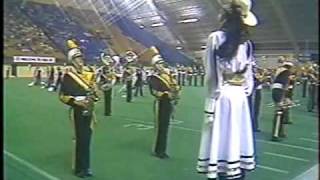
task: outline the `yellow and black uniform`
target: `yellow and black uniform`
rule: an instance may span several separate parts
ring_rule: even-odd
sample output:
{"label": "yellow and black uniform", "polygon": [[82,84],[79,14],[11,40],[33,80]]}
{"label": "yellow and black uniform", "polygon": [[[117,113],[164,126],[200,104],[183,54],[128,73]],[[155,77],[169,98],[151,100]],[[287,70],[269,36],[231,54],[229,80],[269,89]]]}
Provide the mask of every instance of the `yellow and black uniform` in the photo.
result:
{"label": "yellow and black uniform", "polygon": [[[287,101],[288,99],[291,103],[293,102],[294,88],[295,88],[296,76],[295,74],[291,73],[290,77],[289,75],[288,87],[286,95]],[[284,115],[284,121],[282,121],[286,124],[292,124],[293,122],[291,121],[290,114],[290,110],[291,109],[287,108]]]}
{"label": "yellow and black uniform", "polygon": [[187,71],[188,85],[191,86],[192,86],[193,72],[193,70],[190,66]]}
{"label": "yellow and black uniform", "polygon": [[253,119],[253,128],[254,132],[259,132],[259,119],[261,104],[262,90],[262,86],[264,82],[264,78],[265,78],[262,70],[258,70],[255,74],[254,79],[254,87],[255,89],[254,94],[253,109],[254,107],[253,114],[254,112]]}
{"label": "yellow and black uniform", "polygon": [[180,66],[178,67],[177,68],[177,73],[178,73],[177,77],[178,85],[180,85],[181,87],[182,82],[181,84],[182,79],[181,81],[182,77],[181,68]]}
{"label": "yellow and black uniform", "polygon": [[200,66],[199,72],[200,76],[200,82],[201,86],[204,86],[204,82],[205,72],[203,66]]}
{"label": "yellow and black uniform", "polygon": [[[156,97],[154,105],[155,119],[155,125],[156,133],[155,142],[153,150],[154,155],[160,158],[168,158],[168,155],[166,153],[167,143],[167,139],[170,121],[172,114],[174,106],[176,103],[180,89],[176,81],[170,74],[162,73],[156,73],[148,77],[148,81],[150,89],[151,94]],[[171,95],[167,94],[168,91]]]}
{"label": "yellow and black uniform", "polygon": [[275,113],[273,122],[272,139],[273,141],[277,141],[281,140],[278,138],[282,137],[286,137],[284,126],[285,122],[284,121],[286,117],[288,114],[288,105],[287,98],[289,79],[290,73],[289,69],[284,67],[281,67],[277,69],[272,87],[272,97],[275,104]]}
{"label": "yellow and black uniform", "polygon": [[102,72],[102,74],[100,78],[100,83],[102,84],[101,89],[103,91],[104,97],[104,115],[107,116],[111,116],[112,106],[111,101],[112,103],[112,88],[113,86],[116,82],[116,77],[114,72],[107,67],[103,67]]}
{"label": "yellow and black uniform", "polygon": [[[95,122],[94,107],[94,102],[98,100],[95,89],[95,75],[93,71],[89,70],[84,70],[81,72],[74,72],[70,71],[64,75],[61,85],[59,96],[60,100],[67,105],[71,106],[71,110],[73,110],[73,114],[70,114],[71,119],[73,120],[75,131],[75,149],[74,166],[75,174],[80,177],[87,176],[90,172],[90,145],[93,126]],[[74,103],[77,100],[87,100],[89,105],[88,108],[81,107]]]}
{"label": "yellow and black uniform", "polygon": [[182,84],[181,82],[182,86],[185,86],[186,72],[186,68],[183,66],[182,66],[180,71],[181,73],[181,78]]}
{"label": "yellow and black uniform", "polygon": [[302,71],[301,75],[302,87],[302,97],[305,98],[306,96],[307,88],[308,78],[308,74],[305,68],[306,67],[302,67],[301,71]]}
{"label": "yellow and black uniform", "polygon": [[126,91],[127,95],[126,96],[126,100],[127,102],[131,102],[132,101],[132,97],[133,81],[133,77],[134,71],[132,67],[128,66],[127,66],[124,72],[124,76],[123,74],[126,84]]}
{"label": "yellow and black uniform", "polygon": [[313,111],[316,104],[316,97],[317,89],[319,85],[318,76],[317,72],[313,69],[311,68],[307,75],[308,81],[308,93],[307,108],[308,112],[312,112]]}
{"label": "yellow and black uniform", "polygon": [[194,67],[193,70],[194,82],[194,86],[197,86],[198,82],[198,71],[196,67]]}

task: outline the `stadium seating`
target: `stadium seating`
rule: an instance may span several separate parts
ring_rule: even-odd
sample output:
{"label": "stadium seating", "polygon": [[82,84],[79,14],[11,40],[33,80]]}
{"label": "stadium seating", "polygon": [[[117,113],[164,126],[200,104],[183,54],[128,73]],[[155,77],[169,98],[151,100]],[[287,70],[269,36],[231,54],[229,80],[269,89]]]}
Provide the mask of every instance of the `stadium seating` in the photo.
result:
{"label": "stadium seating", "polygon": [[49,36],[52,41],[62,50],[66,53],[66,46],[65,41],[70,38],[75,38],[80,41],[80,43],[85,55],[87,63],[91,63],[96,61],[98,59],[100,52],[104,50],[108,46],[102,41],[95,37],[90,33],[78,24],[70,19],[66,13],[61,9],[56,6],[31,2],[27,2],[24,8],[24,12],[26,13],[29,18],[31,18],[34,23],[42,28]]}
{"label": "stadium seating", "polygon": [[6,57],[11,57],[15,55],[20,55],[43,56],[53,56],[57,58],[63,58],[64,56],[49,40],[45,33],[38,27],[31,22],[28,18],[23,15],[19,7],[20,6],[11,6],[7,4],[4,13],[4,51]]}

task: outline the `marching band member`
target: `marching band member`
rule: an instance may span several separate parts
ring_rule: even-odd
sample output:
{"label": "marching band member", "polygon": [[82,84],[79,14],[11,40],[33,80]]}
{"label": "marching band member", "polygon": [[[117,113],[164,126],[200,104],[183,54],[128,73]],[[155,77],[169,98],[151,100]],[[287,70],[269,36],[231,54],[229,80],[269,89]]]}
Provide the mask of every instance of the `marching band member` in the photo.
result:
{"label": "marching band member", "polygon": [[318,73],[318,71],[314,68],[318,66],[315,63],[315,66],[311,65],[310,67],[309,65],[307,76],[309,84],[308,85],[308,95],[307,108],[308,112],[312,112],[314,109],[316,102],[317,85],[318,86],[319,86]]}
{"label": "marching band member", "polygon": [[137,60],[137,56],[134,52],[130,51],[128,51],[126,52],[126,56],[125,58],[127,62],[126,61],[126,66],[123,75],[124,80],[126,84],[126,91],[127,95],[126,96],[126,100],[127,102],[131,102],[132,100],[132,91],[134,74],[135,74],[134,70],[132,66],[133,63]]}
{"label": "marching band member", "polygon": [[[286,97],[287,98],[289,103],[291,103],[292,106],[293,104],[293,98],[295,85],[296,83],[296,79],[297,77],[295,73],[297,72],[291,68],[290,74],[289,77],[288,87]],[[283,124],[293,124],[293,123],[290,117],[290,109],[288,108],[285,112],[285,117],[283,122],[285,123]]]}
{"label": "marching band member", "polygon": [[34,86],[41,85],[42,81],[42,72],[40,67],[36,67],[33,74],[34,80],[30,83],[27,85],[30,87],[36,85]]}
{"label": "marching band member", "polygon": [[101,57],[100,57],[104,65],[101,70],[97,79],[98,84],[99,88],[103,91],[104,97],[104,115],[107,116],[111,116],[111,109],[112,103],[111,105],[112,99],[112,87],[115,85],[116,81],[116,76],[114,72],[114,66],[118,64],[117,59],[113,58],[110,56],[103,53],[102,52]]}
{"label": "marching band member", "polygon": [[135,95],[133,96],[137,97],[139,92],[141,97],[142,95],[143,97],[143,83],[144,85],[143,76],[143,68],[141,67],[142,68],[137,68],[136,71],[135,76],[136,74],[136,80],[134,84],[135,86]]}
{"label": "marching band member", "polygon": [[59,96],[60,100],[65,104],[70,106],[73,113],[70,117],[73,121],[75,130],[75,154],[73,167],[75,175],[82,178],[89,177],[93,175],[90,169],[90,145],[92,132],[95,121],[94,104],[98,99],[96,92],[95,79],[94,72],[87,70],[84,64],[84,59],[83,55],[78,46],[74,40],[68,40],[67,45],[69,50],[68,53],[68,61],[72,63],[74,70],[68,71],[64,76],[61,86]]}
{"label": "marching band member", "polygon": [[203,65],[201,65],[199,71],[200,76],[201,78],[200,82],[201,86],[204,86],[205,72]]}
{"label": "marching band member", "polygon": [[9,79],[10,77],[10,68],[9,65],[6,69],[6,77],[4,78]]}
{"label": "marching band member", "polygon": [[193,70],[191,66],[190,66],[188,67],[187,68],[187,73],[188,85],[191,86],[192,86],[193,72]]}
{"label": "marching band member", "polygon": [[193,69],[194,82],[194,86],[197,86],[198,82],[198,71],[196,66],[194,66]]}
{"label": "marching band member", "polygon": [[255,162],[254,143],[250,113],[247,97],[252,93],[253,85],[253,71],[252,66],[253,58],[253,50],[251,42],[248,38],[248,26],[254,26],[258,23],[255,15],[250,11],[251,7],[251,0],[233,0],[232,2],[228,1],[219,1],[223,3],[224,13],[220,18],[222,25],[221,29],[213,32],[209,35],[204,56],[204,65],[206,68],[206,77],[207,95],[205,101],[205,116],[203,124],[197,169],[198,172],[206,174],[208,179],[224,178],[227,179],[244,179],[245,175],[245,170],[253,170],[255,167]]}
{"label": "marching band member", "polygon": [[53,91],[54,89],[54,85],[55,71],[53,66],[51,66],[49,73],[48,81],[46,87],[47,89],[48,87],[48,91]]}
{"label": "marching band member", "polygon": [[58,74],[57,75],[56,82],[54,86],[54,91],[57,91],[58,88],[60,88],[63,76],[63,73],[60,67],[57,67],[57,72]]}
{"label": "marching band member", "polygon": [[253,128],[254,131],[256,132],[260,132],[259,125],[259,117],[261,105],[262,90],[263,88],[262,86],[265,80],[264,71],[263,69],[259,68],[258,68],[256,73],[255,74],[255,84],[254,99],[253,97],[254,101],[253,105],[254,107]]}
{"label": "marching band member", "polygon": [[178,73],[177,77],[178,85],[180,85],[181,87],[182,81],[181,83],[182,79],[181,81],[182,78],[181,67],[178,63],[176,69],[177,67],[177,73]]}
{"label": "marching band member", "polygon": [[155,97],[155,111],[156,119],[155,123],[156,135],[155,142],[153,150],[153,155],[161,159],[165,159],[170,157],[166,154],[167,144],[167,139],[169,128],[170,121],[172,117],[173,109],[177,102],[179,95],[181,89],[174,77],[170,74],[170,70],[167,65],[158,52],[156,48],[152,50],[157,54],[153,56],[152,60],[152,64],[154,67],[155,72],[151,75],[148,78],[149,85],[151,94]]}
{"label": "marching band member", "polygon": [[307,89],[308,75],[306,68],[307,67],[302,67],[301,70],[303,72],[301,72],[302,88],[302,97],[305,98],[306,96]]}
{"label": "marching band member", "polygon": [[186,72],[186,67],[183,65],[182,64],[180,68],[181,78],[182,86],[185,86]]}
{"label": "marching band member", "polygon": [[290,71],[293,65],[293,63],[289,62],[284,62],[277,70],[275,74],[275,78],[273,82],[272,89],[272,97],[275,104],[275,113],[273,123],[272,137],[272,141],[280,141],[280,138],[283,138],[287,136],[285,132],[285,119],[287,118],[288,114],[288,109],[291,104],[290,99],[289,101],[288,94],[289,78],[291,73]]}

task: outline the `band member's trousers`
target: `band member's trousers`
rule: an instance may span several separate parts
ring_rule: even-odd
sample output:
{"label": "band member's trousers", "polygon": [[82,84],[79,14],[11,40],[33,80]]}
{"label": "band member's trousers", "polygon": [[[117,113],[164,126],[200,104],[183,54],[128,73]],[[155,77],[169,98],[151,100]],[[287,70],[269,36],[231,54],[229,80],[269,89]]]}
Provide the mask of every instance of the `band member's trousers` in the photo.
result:
{"label": "band member's trousers", "polygon": [[34,85],[41,85],[41,76],[39,75],[37,75],[35,79],[35,81]]}
{"label": "band member's trousers", "polygon": [[143,96],[143,85],[141,81],[141,84],[136,85],[135,88],[135,96],[138,96],[138,93],[140,93],[140,96]]}
{"label": "band member's trousers", "polygon": [[253,110],[254,114],[253,118],[254,122],[253,124],[254,126],[254,130],[258,130],[259,128],[259,118],[261,103],[261,89],[256,89],[255,91],[254,106],[254,112]]}
{"label": "band member's trousers", "polygon": [[6,79],[9,79],[10,75],[10,70],[6,70]]}
{"label": "band member's trousers", "polygon": [[188,75],[188,85],[191,86],[192,86],[192,75]]}
{"label": "band member's trousers", "polygon": [[186,75],[184,74],[182,74],[182,86],[185,86],[185,79]]}
{"label": "band member's trousers", "polygon": [[303,79],[302,82],[302,97],[306,97],[307,87],[307,82],[308,80],[307,79]]}
{"label": "band member's trousers", "polygon": [[54,87],[54,91],[57,91],[61,84],[62,80],[61,78],[58,78]]}
{"label": "band member's trousers", "polygon": [[201,75],[201,86],[204,86],[204,75]]}
{"label": "band member's trousers", "polygon": [[112,93],[112,87],[111,89],[104,91],[103,90],[104,96],[104,115],[106,116],[110,116],[111,114],[111,109]]}
{"label": "band member's trousers", "polygon": [[284,120],[288,113],[288,109],[286,108],[281,107],[278,103],[275,107],[275,113],[274,117],[273,124],[272,136],[276,138],[281,137],[282,137],[286,136],[285,131],[285,125]]}
{"label": "band member's trousers", "polygon": [[92,114],[86,115],[84,115],[83,110],[84,109],[80,108],[77,107],[73,109],[74,118],[75,138],[76,143],[75,148],[75,165],[74,169],[76,174],[77,173],[83,171],[88,171],[90,168],[90,145],[92,132],[91,125],[92,118]]}
{"label": "band member's trousers", "polygon": [[198,76],[196,75],[194,75],[194,86],[197,86],[198,82]]}
{"label": "band member's trousers", "polygon": [[181,85],[181,80],[182,76],[181,78],[181,73],[178,73],[177,79],[178,85]]}
{"label": "band member's trousers", "polygon": [[155,154],[162,155],[166,153],[167,143],[167,139],[169,128],[170,121],[172,110],[172,104],[170,100],[166,97],[162,99],[161,100],[157,100],[156,105],[157,106],[159,106],[155,109],[156,113],[156,119],[155,126],[156,134],[154,148],[153,150]]}
{"label": "band member's trousers", "polygon": [[126,100],[127,102],[131,102],[132,100],[132,80],[130,80],[126,82],[126,94],[127,92]]}
{"label": "band member's trousers", "polygon": [[314,108],[316,101],[315,103],[316,99],[316,85],[312,84],[311,83],[308,87],[308,96],[307,109],[310,113]]}

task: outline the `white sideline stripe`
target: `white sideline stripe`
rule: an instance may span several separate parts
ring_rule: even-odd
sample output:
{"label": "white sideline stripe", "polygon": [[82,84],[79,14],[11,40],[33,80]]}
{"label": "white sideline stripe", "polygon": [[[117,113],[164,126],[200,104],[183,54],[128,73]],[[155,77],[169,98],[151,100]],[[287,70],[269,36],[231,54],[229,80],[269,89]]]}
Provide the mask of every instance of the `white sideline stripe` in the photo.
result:
{"label": "white sideline stripe", "polygon": [[292,148],[299,149],[307,151],[318,152],[318,150],[317,149],[302,147],[303,146],[292,145],[284,143],[280,142],[282,143],[280,143],[269,141],[264,140],[256,139],[257,142],[260,142],[270,144],[282,146],[288,147]]}
{"label": "white sideline stripe", "polygon": [[59,178],[55,177],[40,169],[28,162],[18,157],[11,153],[6,151],[7,150],[4,150],[4,154],[8,156],[13,159],[29,168],[45,177],[50,180],[60,180]]}
{"label": "white sideline stripe", "polygon": [[274,156],[281,157],[289,159],[298,160],[296,161],[310,162],[309,160],[305,159],[292,156],[281,154],[277,153],[265,152],[263,153],[269,155]]}
{"label": "white sideline stripe", "polygon": [[307,138],[298,138],[301,140],[311,142],[318,143],[320,141],[316,140]]}
{"label": "white sideline stripe", "polygon": [[309,176],[313,176],[315,178],[314,180],[317,178],[319,168],[319,164],[316,164],[316,165],[312,167],[303,173],[299,175],[293,179],[291,180],[312,180],[309,178],[313,178]]}
{"label": "white sideline stripe", "polygon": [[264,169],[276,172],[285,174],[289,174],[289,172],[285,170],[282,170],[277,168],[267,167],[269,166],[256,165],[256,167],[263,169]]}

